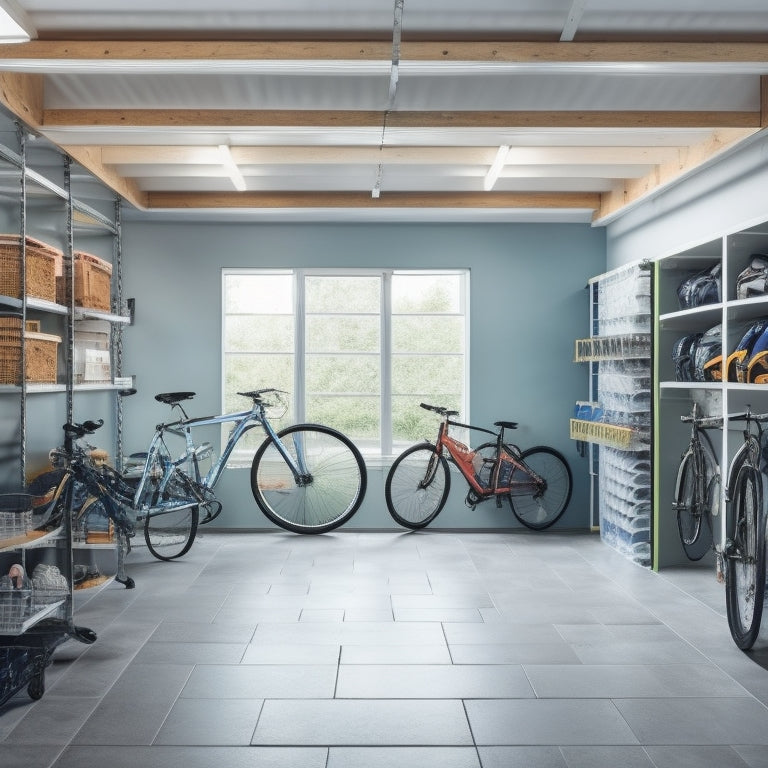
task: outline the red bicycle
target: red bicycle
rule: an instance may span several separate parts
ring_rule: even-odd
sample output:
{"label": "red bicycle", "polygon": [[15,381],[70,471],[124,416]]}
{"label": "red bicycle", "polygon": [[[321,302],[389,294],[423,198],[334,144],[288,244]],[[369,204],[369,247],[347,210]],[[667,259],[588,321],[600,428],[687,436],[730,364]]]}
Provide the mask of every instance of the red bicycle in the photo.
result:
{"label": "red bicycle", "polygon": [[[524,451],[504,439],[505,430],[515,429],[518,423],[506,421],[495,422],[498,432],[451,420],[459,412],[422,403],[421,407],[442,416],[436,443],[424,442],[410,447],[395,460],[386,478],[385,494],[388,511],[398,524],[411,529],[420,529],[429,525],[444,507],[450,488],[450,473],[449,462],[455,465],[470,487],[464,503],[472,510],[479,503],[495,497],[498,508],[507,500],[516,518],[526,527],[535,530],[543,530],[554,524],[563,514],[570,499],[572,488],[572,475],[565,458],[555,449],[545,446],[537,446]],[[449,434],[451,426],[487,433],[495,438],[473,450]]]}

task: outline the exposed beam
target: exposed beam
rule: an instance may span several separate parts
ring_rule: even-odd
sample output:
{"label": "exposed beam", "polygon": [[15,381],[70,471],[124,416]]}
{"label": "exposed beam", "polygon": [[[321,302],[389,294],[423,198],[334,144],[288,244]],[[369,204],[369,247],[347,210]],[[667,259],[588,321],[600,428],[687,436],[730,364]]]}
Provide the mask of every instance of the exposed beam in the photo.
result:
{"label": "exposed beam", "polygon": [[43,84],[44,76],[39,74],[25,74],[0,71],[0,101],[14,114],[22,120],[32,129],[37,129],[43,121]]}
{"label": "exposed beam", "polygon": [[[559,63],[602,64],[607,62],[628,63],[768,63],[768,43],[750,42],[625,42],[405,41],[400,46],[400,62],[410,61],[540,63]],[[297,40],[266,41],[124,41],[34,40],[26,43],[0,48],[0,60],[13,61],[47,60],[144,61],[277,61],[281,60],[360,61],[391,61],[391,43],[384,41],[319,41]]]}
{"label": "exposed beam", "polygon": [[760,79],[761,116],[761,121],[760,123],[762,127],[768,127],[768,77],[763,75]]}
{"label": "exposed beam", "polygon": [[710,138],[681,152],[677,161],[658,164],[648,175],[638,179],[629,179],[610,193],[604,193],[596,220],[601,220],[614,215],[623,207],[637,202],[664,187],[720,154],[725,150],[753,134],[756,130],[715,130]]}
{"label": "exposed beam", "polygon": [[382,193],[379,198],[372,198],[368,191],[355,193],[290,193],[260,192],[220,193],[149,192],[147,196],[149,209],[244,208],[413,208],[475,208],[490,209],[509,208],[576,209],[595,210],[599,206],[600,196],[595,193],[506,193],[502,192],[480,193]]}
{"label": "exposed beam", "polygon": [[[556,128],[747,128],[760,126],[761,111],[627,111],[571,110],[570,111],[394,111],[387,114],[388,128]],[[386,113],[377,111],[335,110],[243,110],[221,109],[46,109],[43,113],[43,125],[47,128],[94,126],[131,128],[140,127],[223,127],[379,127]]]}
{"label": "exposed beam", "polygon": [[[491,164],[497,147],[365,146],[298,146],[270,145],[266,146],[231,146],[231,153],[237,165],[307,165],[328,164],[337,165],[384,164],[433,165],[459,164],[484,165]],[[597,164],[652,165],[675,159],[680,148],[672,146],[514,146],[509,149],[507,165],[550,165],[554,164],[585,165]],[[143,145],[101,146],[101,161],[108,165],[220,165],[220,154],[216,146]]]}
{"label": "exposed beam", "polygon": [[101,159],[99,147],[79,146],[61,147],[70,157],[92,173],[113,191],[137,207],[143,209],[147,207],[147,194],[141,191],[133,180],[124,178],[117,174],[113,168],[105,166]]}

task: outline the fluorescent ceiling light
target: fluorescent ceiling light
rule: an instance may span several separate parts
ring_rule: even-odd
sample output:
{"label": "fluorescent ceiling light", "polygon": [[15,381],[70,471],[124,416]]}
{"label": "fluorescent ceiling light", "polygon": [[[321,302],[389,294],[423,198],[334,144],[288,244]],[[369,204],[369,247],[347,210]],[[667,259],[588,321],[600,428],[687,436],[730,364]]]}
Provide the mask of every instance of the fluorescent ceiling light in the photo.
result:
{"label": "fluorescent ceiling light", "polygon": [[229,145],[222,144],[218,146],[222,164],[227,172],[234,185],[236,190],[241,192],[246,190],[246,183],[241,173],[232,156]]}
{"label": "fluorescent ceiling light", "polygon": [[501,145],[498,150],[496,156],[485,177],[484,184],[484,190],[489,191],[493,188],[505,164],[510,147],[507,145]]}
{"label": "fluorescent ceiling light", "polygon": [[22,20],[26,23],[25,14],[13,0],[3,0],[0,4],[0,43],[9,43],[26,42],[30,40],[31,36],[22,24]]}

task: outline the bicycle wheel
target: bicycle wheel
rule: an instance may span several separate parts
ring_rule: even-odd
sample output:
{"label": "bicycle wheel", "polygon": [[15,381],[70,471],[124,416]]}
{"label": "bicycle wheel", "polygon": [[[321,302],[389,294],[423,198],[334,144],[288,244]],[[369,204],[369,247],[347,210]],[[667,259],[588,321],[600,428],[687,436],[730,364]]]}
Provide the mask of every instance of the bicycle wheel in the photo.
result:
{"label": "bicycle wheel", "polygon": [[446,459],[435,452],[435,447],[427,442],[410,447],[397,458],[390,468],[385,485],[385,498],[390,515],[400,525],[415,530],[423,528],[430,524],[444,507],[450,488],[450,472]]}
{"label": "bicycle wheel", "polygon": [[706,475],[706,469],[703,455],[688,450],[681,463],[678,472],[674,507],[676,511],[679,536],[686,556],[693,561],[700,560],[712,545],[712,527],[709,519],[707,494],[709,479]]}
{"label": "bicycle wheel", "polygon": [[[570,500],[572,489],[572,475],[566,460],[557,450],[543,445],[524,450],[521,455],[523,463],[539,477],[544,480],[544,488],[536,494],[529,494],[510,497],[510,503],[515,517],[525,526],[534,530],[542,530],[551,526],[562,516]],[[513,475],[513,481],[516,474],[521,471],[517,470]]]}
{"label": "bicycle wheel", "polygon": [[728,533],[729,541],[726,553],[726,602],[728,622],[733,640],[740,649],[745,650],[752,648],[760,632],[765,591],[765,546],[762,509],[763,495],[762,477],[756,468],[746,464],[739,470],[733,494],[733,501],[729,508]]}
{"label": "bicycle wheel", "polygon": [[[196,537],[199,519],[199,507],[195,504],[174,508],[173,501],[193,500],[195,497],[188,480],[182,472],[176,470],[170,479],[162,498],[157,500],[157,506],[153,506],[146,514],[144,525],[144,538],[150,553],[157,559],[167,561],[181,557],[189,551]],[[164,501],[169,503],[167,508],[163,506]]]}
{"label": "bicycle wheel", "polygon": [[353,516],[363,501],[367,484],[367,475],[363,458],[354,444],[344,434],[323,425],[303,424],[289,427],[278,433],[279,439],[303,474],[297,480],[273,440],[268,438],[258,449],[252,463],[251,476],[251,488],[257,504],[268,519],[285,530],[298,533],[323,533],[341,526]]}

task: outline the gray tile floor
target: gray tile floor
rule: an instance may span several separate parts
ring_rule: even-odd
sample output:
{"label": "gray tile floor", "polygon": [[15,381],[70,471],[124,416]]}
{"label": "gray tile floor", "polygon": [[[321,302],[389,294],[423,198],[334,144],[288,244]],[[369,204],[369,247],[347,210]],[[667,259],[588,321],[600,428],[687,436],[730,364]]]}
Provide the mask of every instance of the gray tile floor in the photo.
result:
{"label": "gray tile floor", "polygon": [[246,534],[205,533],[183,560],[163,564],[134,551],[128,562],[137,587],[129,591],[114,583],[85,599],[76,620],[100,635],[92,647],[70,642],[60,648],[46,676],[47,692],[37,703],[20,693],[0,712],[0,758],[3,768],[177,768],[243,767],[342,768],[348,766],[417,768],[601,768],[768,767],[768,661],[739,652],[731,642],[724,614],[724,595],[710,568],[690,567],[653,573],[627,562],[591,534],[337,532],[315,538],[278,533]]}

